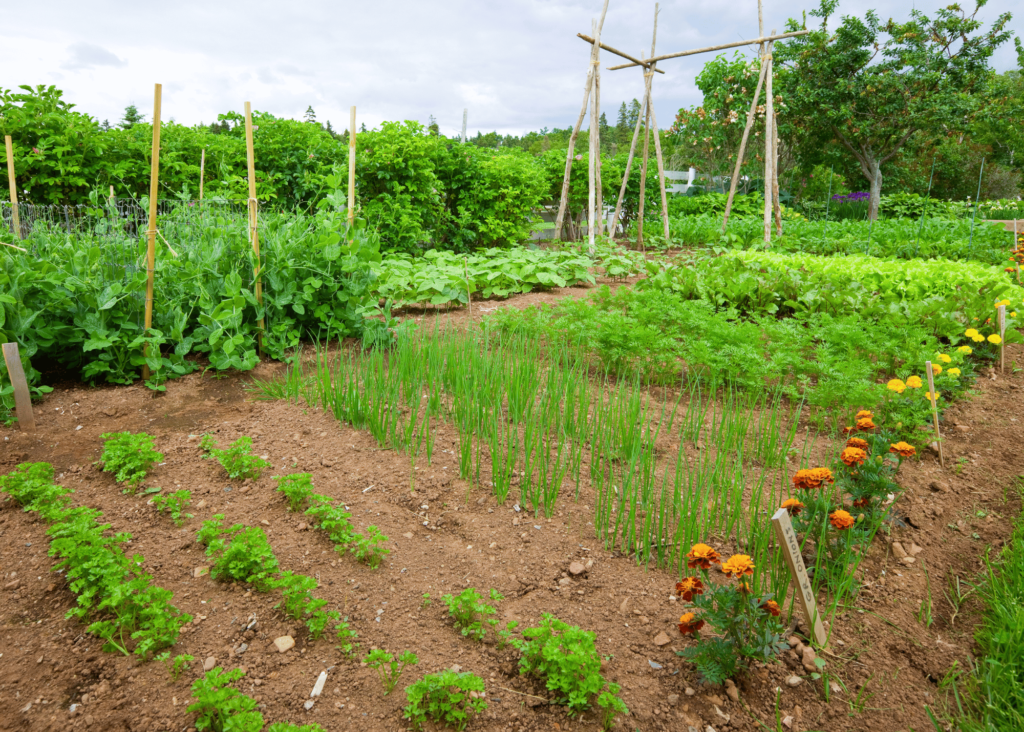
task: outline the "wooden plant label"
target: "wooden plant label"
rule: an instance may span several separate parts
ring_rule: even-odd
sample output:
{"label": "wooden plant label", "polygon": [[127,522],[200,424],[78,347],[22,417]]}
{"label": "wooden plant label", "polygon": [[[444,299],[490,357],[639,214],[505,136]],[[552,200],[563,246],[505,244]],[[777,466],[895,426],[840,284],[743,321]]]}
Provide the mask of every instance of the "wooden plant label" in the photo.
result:
{"label": "wooden plant label", "polygon": [[1005,343],[1006,317],[1006,305],[999,305],[998,310],[998,325],[1000,340],[999,349],[1000,347],[1000,369],[1001,373],[1005,373]]}
{"label": "wooden plant label", "polygon": [[827,635],[818,613],[814,593],[800,551],[799,542],[793,529],[788,510],[780,507],[771,518],[778,540],[795,583],[796,592],[817,646],[824,647],[827,642]]}
{"label": "wooden plant label", "polygon": [[16,412],[20,429],[25,432],[35,433],[36,429],[31,402],[31,396],[21,361],[17,343],[5,343],[2,347],[3,354],[8,373],[14,388]]}
{"label": "wooden plant label", "polygon": [[937,409],[937,398],[934,383],[934,369],[931,361],[926,361],[926,374],[928,386],[930,394],[930,402],[932,410],[933,422],[936,443],[940,460],[940,465],[944,466],[944,456]]}

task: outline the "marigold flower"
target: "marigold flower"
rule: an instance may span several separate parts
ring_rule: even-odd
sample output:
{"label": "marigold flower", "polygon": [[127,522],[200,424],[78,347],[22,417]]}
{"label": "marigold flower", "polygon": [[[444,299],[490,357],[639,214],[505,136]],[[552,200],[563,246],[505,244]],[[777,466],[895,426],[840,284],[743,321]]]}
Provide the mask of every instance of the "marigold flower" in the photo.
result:
{"label": "marigold flower", "polygon": [[857,430],[867,432],[875,429],[876,427],[871,418],[857,419]]}
{"label": "marigold flower", "polygon": [[942,373],[942,367],[937,364],[932,364],[933,374],[937,376],[938,375]]}
{"label": "marigold flower", "polygon": [[916,453],[916,448],[905,441],[900,441],[890,445],[889,452],[906,458],[913,457]]}
{"label": "marigold flower", "polygon": [[845,447],[852,448],[858,448],[866,451],[870,447],[867,441],[861,438],[856,437],[852,437],[846,443]]}
{"label": "marigold flower", "polygon": [[854,525],[855,521],[849,512],[839,509],[830,514],[829,520],[833,527],[839,530],[844,530],[849,528]]}
{"label": "marigold flower", "polygon": [[830,469],[826,468],[815,468],[811,469],[799,469],[793,478],[794,487],[798,489],[816,489],[821,487],[825,483],[834,483],[834,478]]}
{"label": "marigold flower", "polygon": [[972,354],[973,350],[970,346],[964,345],[957,348],[958,352],[968,355]]}
{"label": "marigold flower", "polygon": [[898,378],[894,378],[887,383],[887,388],[891,391],[895,392],[901,395],[908,385]]}
{"label": "marigold flower", "polygon": [[681,581],[676,583],[676,594],[686,602],[690,602],[694,596],[703,594],[704,590],[703,584],[700,578],[696,577],[684,577]]}
{"label": "marigold flower", "polygon": [[952,360],[950,356],[946,354],[939,354],[938,356],[938,360],[942,361],[944,363],[951,363]]}
{"label": "marigold flower", "polygon": [[[927,400],[932,400],[933,398],[932,392],[926,391],[925,395]],[[941,396],[941,392],[934,392],[934,401],[938,401]]]}
{"label": "marigold flower", "polygon": [[777,602],[773,600],[768,600],[760,605],[760,609],[761,609],[773,616],[778,617],[781,615],[781,609]]}
{"label": "marigold flower", "polygon": [[684,635],[695,635],[706,622],[699,619],[695,619],[694,613],[688,612],[680,617],[678,625],[680,633]]}
{"label": "marigold flower", "polygon": [[977,335],[972,336],[972,340],[979,343],[985,341],[985,337],[984,336],[980,334],[975,334]]}
{"label": "marigold flower", "polygon": [[908,378],[906,382],[907,387],[912,388],[921,388],[923,384],[921,378],[915,375]]}
{"label": "marigold flower", "polygon": [[795,498],[786,499],[782,504],[781,507],[786,509],[792,515],[799,515],[799,514],[805,506],[802,502]]}
{"label": "marigold flower", "polygon": [[867,458],[867,454],[865,450],[855,447],[847,447],[842,452],[840,458],[844,464],[850,467],[858,466],[864,463]]}
{"label": "marigold flower", "polygon": [[710,546],[702,543],[698,543],[693,546],[687,555],[689,568],[695,568],[699,567],[706,570],[710,568],[712,563],[721,564],[720,555]]}
{"label": "marigold flower", "polygon": [[868,506],[870,502],[870,497],[863,497],[855,500],[854,501],[852,506],[860,508]]}
{"label": "marigold flower", "polygon": [[965,336],[973,338],[978,335],[978,331],[973,328],[969,329],[965,331]]}
{"label": "marigold flower", "polygon": [[729,558],[722,566],[722,570],[727,576],[738,579],[745,575],[752,575],[755,566],[750,556],[738,554]]}
{"label": "marigold flower", "polygon": [[987,339],[991,344],[997,344],[1001,343],[1002,339],[998,334],[990,334]]}
{"label": "marigold flower", "polygon": [[866,410],[860,410],[855,416],[855,420],[859,421],[863,419],[873,419],[873,412]]}
{"label": "marigold flower", "polygon": [[961,373],[961,369],[957,368],[954,367],[947,370],[947,374],[952,376],[957,377],[962,374]]}

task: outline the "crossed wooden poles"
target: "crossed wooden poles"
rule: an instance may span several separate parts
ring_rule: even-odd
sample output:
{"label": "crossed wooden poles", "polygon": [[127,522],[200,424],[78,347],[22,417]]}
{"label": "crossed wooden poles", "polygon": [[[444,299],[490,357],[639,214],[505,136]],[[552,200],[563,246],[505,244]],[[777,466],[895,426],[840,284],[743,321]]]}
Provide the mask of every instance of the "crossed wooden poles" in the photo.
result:
{"label": "crossed wooden poles", "polygon": [[608,6],[605,0],[599,20],[592,21],[592,36],[576,35],[593,46],[581,112],[570,137],[554,237],[560,240],[566,210],[575,143],[590,101],[590,118],[588,168],[588,235],[590,252],[594,250],[595,238],[603,233],[603,211],[599,130],[600,108],[600,79],[599,52],[603,49],[630,62],[607,68],[612,71],[640,66],[644,70],[645,89],[610,230],[613,237],[617,229],[642,122],[644,127],[644,140],[641,168],[638,214],[637,246],[643,248],[643,224],[650,137],[653,132],[659,181],[663,227],[666,241],[670,240],[663,158],[657,124],[652,102],[652,85],[654,73],[665,73],[656,66],[659,61],[755,44],[760,46],[761,66],[758,83],[747,119],[732,177],[723,222],[725,232],[733,202],[746,146],[756,114],[762,87],[766,85],[765,188],[764,238],[767,243],[771,237],[771,218],[774,211],[777,230],[781,234],[781,213],[777,171],[778,141],[772,91],[772,58],[774,41],[808,34],[807,30],[764,36],[761,2],[758,3],[759,37],[752,39],[657,56],[655,52],[659,6],[655,4],[654,27],[650,57],[639,59],[601,42],[601,34]]}

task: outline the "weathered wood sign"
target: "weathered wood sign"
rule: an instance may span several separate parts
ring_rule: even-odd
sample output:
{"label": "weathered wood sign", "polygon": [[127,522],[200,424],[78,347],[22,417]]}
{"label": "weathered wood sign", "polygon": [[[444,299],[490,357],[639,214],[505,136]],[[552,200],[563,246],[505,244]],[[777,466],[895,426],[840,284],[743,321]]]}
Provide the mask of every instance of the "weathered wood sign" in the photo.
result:
{"label": "weathered wood sign", "polygon": [[827,642],[827,635],[818,613],[814,593],[800,551],[799,542],[793,529],[788,510],[783,507],[776,511],[771,520],[785,559],[795,583],[796,595],[802,607],[816,644],[823,647]]}

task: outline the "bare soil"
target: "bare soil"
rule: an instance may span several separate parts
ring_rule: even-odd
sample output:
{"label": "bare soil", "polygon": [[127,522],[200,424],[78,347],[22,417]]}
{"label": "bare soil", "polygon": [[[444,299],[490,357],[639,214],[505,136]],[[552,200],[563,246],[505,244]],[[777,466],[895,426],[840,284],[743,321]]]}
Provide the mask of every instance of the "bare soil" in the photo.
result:
{"label": "bare soil", "polygon": [[[513,652],[465,639],[451,626],[439,597],[469,587],[500,590],[499,618],[529,625],[548,612],[596,633],[607,677],[621,684],[630,716],[617,724],[621,730],[775,730],[777,714],[789,730],[931,730],[924,706],[944,707],[939,683],[954,663],[967,668],[979,604],[972,594],[956,613],[945,596],[951,577],[976,582],[985,552],[1005,542],[1020,506],[1010,486],[1024,471],[1023,377],[994,373],[979,380],[975,396],[946,412],[946,468],[930,453],[902,466],[900,519],[889,539],[879,537],[861,569],[866,587],[836,620],[826,670],[843,686],[825,701],[821,681],[787,685],[787,677],[807,675],[794,652],[739,679],[739,701],[699,682],[695,670],[675,654],[688,643],[675,628],[681,605],[671,597],[677,576],[605,550],[594,537],[591,487],[585,484],[578,502],[565,495],[551,520],[528,515],[459,479],[455,430],[439,430],[432,466],[422,459],[413,472],[408,456],[380,448],[370,434],[351,429],[324,413],[284,402],[255,401],[244,384],[280,373],[281,364],[262,364],[251,374],[220,379],[194,374],[169,384],[160,396],[141,386],[92,388],[67,382],[36,405],[37,435],[0,427],[0,473],[27,461],[50,461],[61,483],[75,489],[75,502],[100,509],[114,530],[133,534],[129,550],[143,555],[156,583],[174,592],[176,605],[195,617],[172,652],[194,655],[192,669],[174,684],[163,664],[103,652],[81,623],[63,618],[75,601],[59,575],[52,574],[44,524],[7,501],[0,511],[0,730],[185,730],[193,727],[189,688],[206,663],[247,670],[239,687],[258,701],[268,722],[318,723],[328,730],[404,730],[402,688],[422,675],[456,665],[485,679],[489,709],[469,725],[471,730],[599,729],[594,712],[571,719],[535,681],[519,676]],[[206,559],[193,534],[214,513],[264,529],[283,568],[317,577],[318,594],[353,621],[362,649],[414,650],[420,660],[388,697],[371,669],[345,658],[328,635],[312,643],[305,630],[273,609],[280,598],[200,577]],[[335,553],[329,541],[287,509],[270,476],[299,471],[311,472],[318,491],[344,500],[358,530],[375,524],[387,535],[391,554],[377,571]],[[192,490],[194,518],[179,529],[147,503],[148,495],[127,495],[97,466],[104,432],[146,430],[167,458],[147,478],[147,486]],[[216,462],[201,459],[197,436],[210,431],[223,444],[245,434],[275,466],[256,481],[230,481]],[[585,291],[577,288],[561,293],[536,293],[509,301],[514,308]],[[330,672],[323,695],[308,712],[303,705],[321,670]],[[916,618],[930,587],[934,621],[928,628]],[[895,556],[891,540],[916,553],[910,565]],[[297,646],[281,654],[272,641],[292,635]],[[1024,361],[1024,348],[1011,346],[1006,363]],[[591,564],[580,576],[568,574],[573,560]],[[473,320],[495,304],[474,303]]]}

